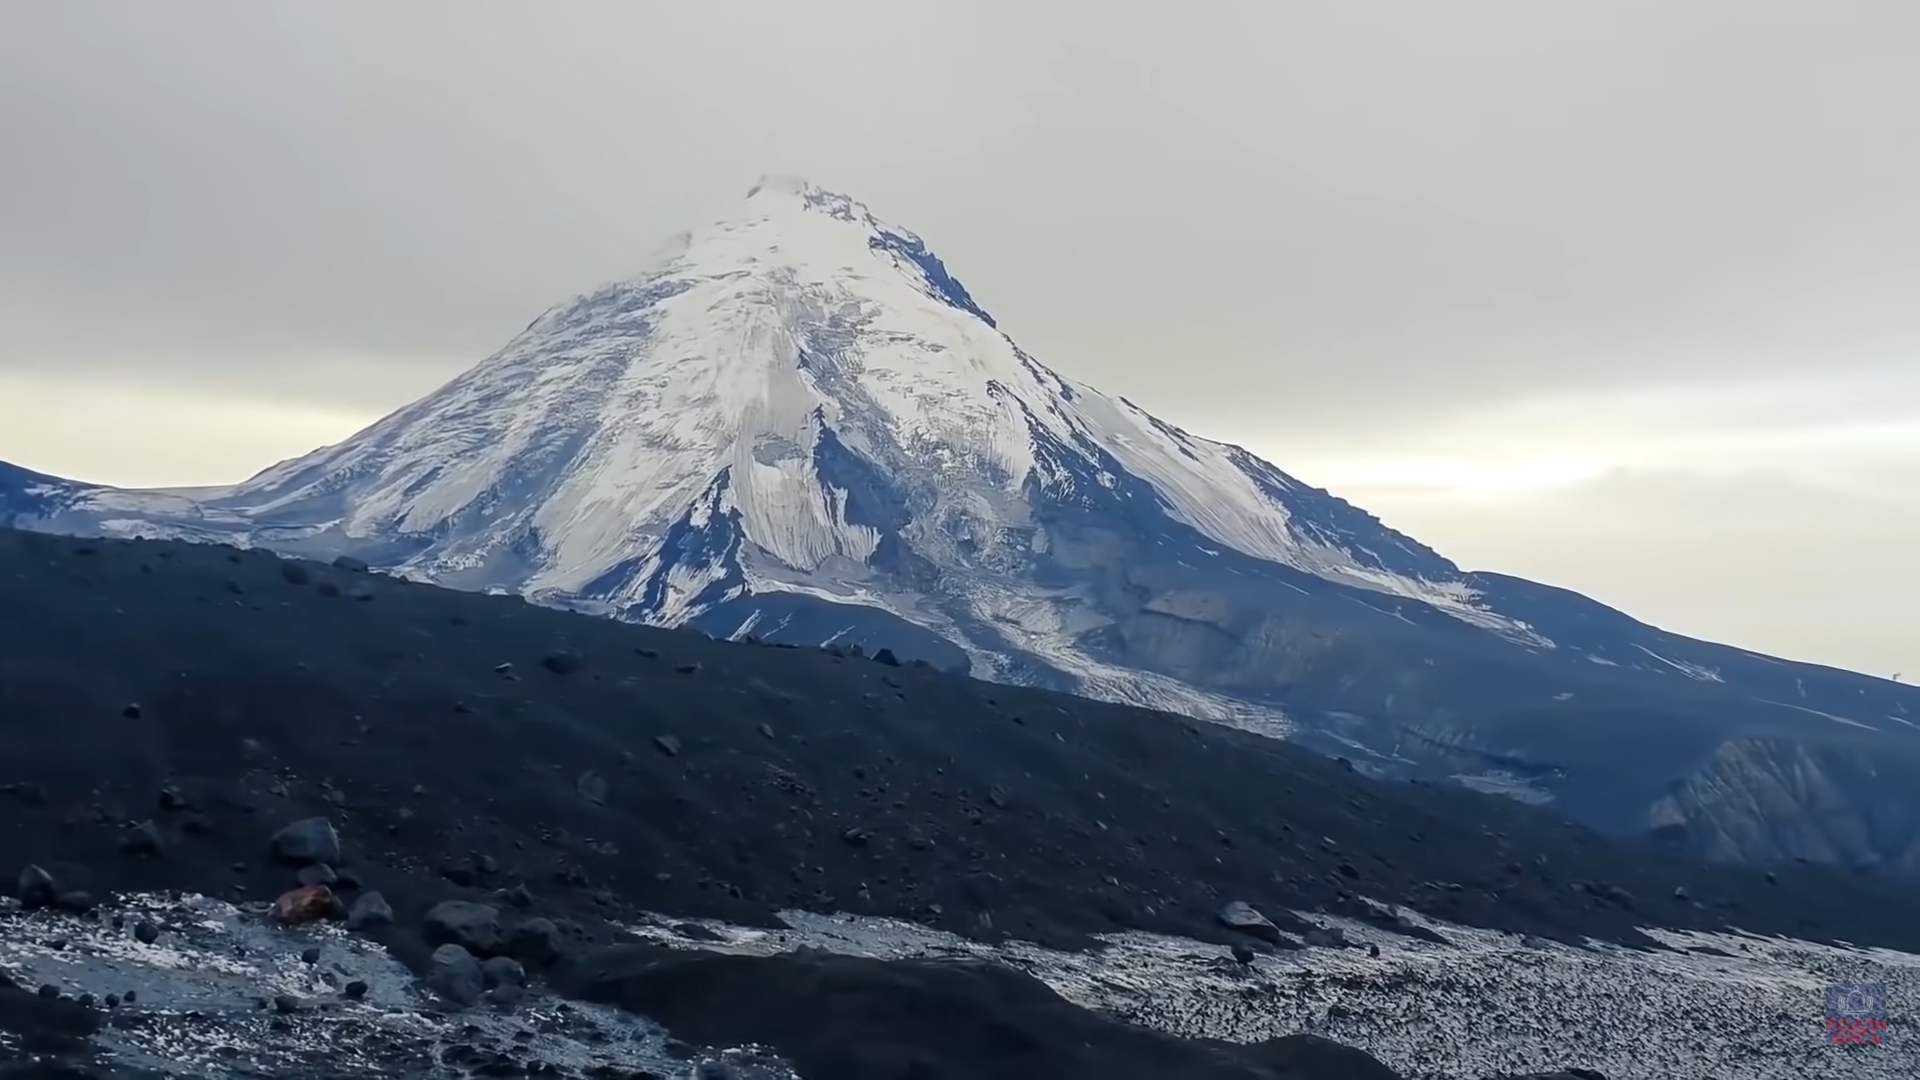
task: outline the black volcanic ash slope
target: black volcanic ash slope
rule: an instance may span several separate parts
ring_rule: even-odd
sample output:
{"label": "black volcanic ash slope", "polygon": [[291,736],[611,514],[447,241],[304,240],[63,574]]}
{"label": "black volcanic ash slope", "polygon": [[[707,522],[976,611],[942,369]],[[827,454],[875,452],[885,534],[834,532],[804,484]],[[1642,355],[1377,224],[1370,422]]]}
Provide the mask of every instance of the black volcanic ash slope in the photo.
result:
{"label": "black volcanic ash slope", "polygon": [[[790,906],[909,918],[977,938],[1015,937],[1072,947],[1101,932],[1137,928],[1230,942],[1215,918],[1223,903],[1244,899],[1288,926],[1287,908],[1365,916],[1356,894],[1473,924],[1575,940],[1581,934],[1644,944],[1634,926],[1726,927],[1920,950],[1920,898],[1892,882],[1696,866],[1610,842],[1515,802],[1448,788],[1375,783],[1297,747],[1182,718],[827,653],[712,640],[237,550],[174,542],[85,541],[0,529],[0,870],[37,862],[73,889],[183,888],[234,898],[270,899],[289,882],[262,858],[264,836],[292,819],[323,813],[338,822],[363,880],[392,899],[406,928],[433,902],[526,882],[543,911],[587,924],[637,909],[763,923]],[[123,852],[129,824],[146,821],[159,854]],[[421,944],[398,930],[390,943],[417,958]]]}
{"label": "black volcanic ash slope", "polygon": [[[0,780],[0,862],[75,863],[74,874],[112,874],[97,886],[205,886],[191,876],[272,822],[309,812],[335,814],[349,838],[378,859],[432,863],[486,853],[529,881],[552,882],[558,872],[634,907],[755,922],[786,906],[904,916],[964,934],[1075,945],[1093,933],[1136,927],[1226,941],[1213,917],[1223,902],[1353,912],[1343,893],[1408,905],[1452,920],[1567,939],[1580,933],[1631,941],[1635,924],[1722,927],[1920,948],[1920,901],[1900,884],[1801,871],[1769,885],[1759,872],[1696,866],[1610,842],[1511,801],[1438,787],[1376,783],[1287,744],[1167,715],[820,652],[723,642],[231,549],[166,542],[85,541],[0,530]],[[168,858],[92,865],[168,782],[199,796],[218,829],[206,840],[187,833]]]}

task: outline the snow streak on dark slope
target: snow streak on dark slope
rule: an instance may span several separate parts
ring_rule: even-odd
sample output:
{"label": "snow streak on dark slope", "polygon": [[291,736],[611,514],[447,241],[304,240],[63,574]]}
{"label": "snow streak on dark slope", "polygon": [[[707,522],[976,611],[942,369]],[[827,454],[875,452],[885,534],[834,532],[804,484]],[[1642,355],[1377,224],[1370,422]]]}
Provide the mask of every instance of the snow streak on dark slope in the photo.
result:
{"label": "snow streak on dark slope", "polygon": [[[46,529],[222,538],[307,554],[350,553],[405,575],[718,634],[877,646],[1006,681],[1046,684],[1302,736],[1385,771],[1438,772],[1547,797],[1569,791],[1574,809],[1628,828],[1731,737],[1912,742],[1920,698],[1890,682],[1780,661],[1662,633],[1574,594],[1496,575],[1471,574],[1362,511],[1235,447],[1191,435],[1122,400],[1057,375],[1020,349],[916,235],[878,220],[860,203],[794,180],[765,179],[731,218],[689,236],[655,268],[552,309],[479,367],[341,443],[273,467],[236,487],[195,492],[115,492],[17,472],[0,473],[0,510]],[[1664,743],[1621,757],[1622,736],[1645,729]]]}

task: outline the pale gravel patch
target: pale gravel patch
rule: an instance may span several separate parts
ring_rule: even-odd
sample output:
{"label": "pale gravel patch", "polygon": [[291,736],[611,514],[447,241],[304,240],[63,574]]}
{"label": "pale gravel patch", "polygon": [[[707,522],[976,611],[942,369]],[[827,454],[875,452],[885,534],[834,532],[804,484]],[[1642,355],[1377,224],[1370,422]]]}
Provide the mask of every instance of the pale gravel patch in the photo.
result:
{"label": "pale gravel patch", "polygon": [[[1307,1031],[1363,1048],[1413,1080],[1453,1080],[1576,1066],[1598,1069],[1611,1080],[1904,1080],[1920,1075],[1920,1044],[1911,1035],[1920,956],[1887,950],[1827,946],[1785,938],[1647,929],[1648,936],[1675,951],[1636,951],[1592,940],[1584,948],[1434,921],[1399,908],[1393,911],[1448,938],[1444,945],[1398,935],[1355,921],[1296,911],[1307,921],[1343,931],[1352,949],[1315,948],[1261,955],[1249,971],[1233,961],[1225,947],[1140,932],[1107,936],[1100,952],[1064,953],[1017,941],[995,948],[901,920],[787,912],[785,930],[749,929],[711,921],[658,918],[629,928],[641,937],[678,947],[767,955],[807,947],[876,958],[936,957],[990,959],[1030,972],[1070,1000],[1172,1034],[1250,1041]],[[1825,1040],[1824,989],[1835,982],[1885,982],[1889,989],[1889,1037],[1880,1046],[1834,1047]],[[690,921],[723,937],[719,943],[688,938],[672,929]],[[1727,956],[1684,950],[1714,948]]]}
{"label": "pale gravel patch", "polygon": [[[98,921],[48,912],[26,913],[11,901],[0,901],[0,970],[28,989],[51,983],[69,996],[137,993],[137,1002],[111,1010],[112,1022],[95,1039],[103,1063],[175,1076],[223,1080],[232,1076],[429,1078],[469,1075],[440,1061],[449,1048],[512,1049],[521,1060],[542,1060],[575,1077],[600,1064],[691,1080],[705,1064],[726,1064],[728,1080],[794,1080],[792,1069],[753,1047],[714,1050],[683,1060],[667,1052],[663,1028],[610,1007],[561,1000],[536,990],[514,1007],[445,1008],[420,990],[410,972],[377,944],[331,923],[288,929],[266,923],[263,904],[240,907],[202,896],[141,895],[122,898],[101,909]],[[162,927],[162,936],[151,946],[135,940],[133,927],[143,917]],[[271,1005],[280,994],[299,999],[300,1011],[282,1017]],[[356,978],[369,984],[363,1000],[347,1000],[340,990]],[[319,947],[319,962],[307,965],[300,953]]]}

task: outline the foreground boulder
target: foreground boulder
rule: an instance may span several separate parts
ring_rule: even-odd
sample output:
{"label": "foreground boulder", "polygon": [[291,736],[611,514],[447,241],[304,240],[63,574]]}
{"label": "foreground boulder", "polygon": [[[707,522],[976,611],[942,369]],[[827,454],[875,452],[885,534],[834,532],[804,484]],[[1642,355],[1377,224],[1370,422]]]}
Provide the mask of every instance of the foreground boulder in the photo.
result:
{"label": "foreground boulder", "polygon": [[501,924],[499,910],[491,905],[459,900],[448,900],[435,905],[428,911],[425,921],[425,931],[428,942],[436,944],[454,944],[477,956],[494,956],[505,951],[506,941]]}
{"label": "foreground boulder", "polygon": [[429,988],[449,1000],[459,1004],[472,1004],[479,1001],[485,989],[485,975],[481,964],[471,953],[456,944],[443,944],[434,951],[429,959],[425,979]]}
{"label": "foreground boulder", "polygon": [[274,834],[270,842],[274,857],[284,863],[297,866],[319,863],[338,865],[341,855],[340,839],[331,821],[323,817],[314,817],[291,823]]}
{"label": "foreground boulder", "polygon": [[1061,1080],[1400,1080],[1397,1073],[1362,1051],[1313,1036],[1294,1036],[1251,1045],[1175,1038],[1077,1007],[1028,974],[993,963],[918,960],[888,961],[810,951],[770,956],[747,956],[617,945],[580,955],[556,973],[555,981],[570,993],[652,1017],[688,1041],[713,1045],[761,1044],[789,1058],[801,1074],[847,1080],[1005,1080],[1013,1076]]}
{"label": "foreground boulder", "polygon": [[32,910],[53,906],[57,900],[58,888],[54,878],[45,870],[37,865],[29,865],[20,873],[16,893],[23,907]]}
{"label": "foreground boulder", "polygon": [[1218,915],[1219,921],[1226,927],[1277,945],[1282,944],[1285,940],[1279,929],[1275,924],[1244,901],[1233,901],[1224,907]]}

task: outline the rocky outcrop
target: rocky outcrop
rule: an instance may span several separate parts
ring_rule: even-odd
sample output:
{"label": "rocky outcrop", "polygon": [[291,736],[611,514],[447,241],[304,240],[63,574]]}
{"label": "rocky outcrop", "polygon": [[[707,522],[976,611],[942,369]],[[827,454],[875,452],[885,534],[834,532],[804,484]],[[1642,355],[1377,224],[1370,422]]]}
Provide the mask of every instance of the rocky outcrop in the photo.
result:
{"label": "rocky outcrop", "polygon": [[1865,872],[1920,873],[1920,812],[1916,812],[1913,779],[1920,762],[1914,755],[1889,752],[1886,748],[1815,746],[1784,738],[1742,738],[1722,743],[1701,766],[1680,779],[1648,810],[1647,828],[1655,838],[1722,862],[1800,860],[1846,867]]}

